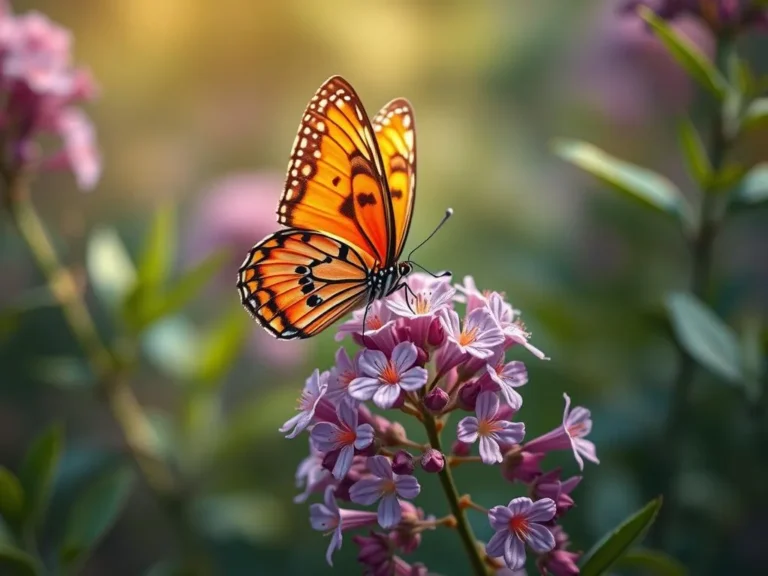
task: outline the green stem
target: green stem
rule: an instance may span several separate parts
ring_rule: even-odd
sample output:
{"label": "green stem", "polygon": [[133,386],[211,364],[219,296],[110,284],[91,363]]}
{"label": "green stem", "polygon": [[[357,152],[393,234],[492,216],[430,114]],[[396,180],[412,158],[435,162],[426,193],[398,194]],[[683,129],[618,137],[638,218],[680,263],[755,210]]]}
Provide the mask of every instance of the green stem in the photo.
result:
{"label": "green stem", "polygon": [[[475,576],[487,576],[488,570],[478,547],[477,542],[460,501],[460,497],[453,478],[450,466],[446,464],[443,469],[438,475],[441,484],[449,504],[451,511],[457,522],[456,528],[471,564]],[[430,444],[433,449],[442,452],[440,437],[435,418],[424,410],[424,423]]]}

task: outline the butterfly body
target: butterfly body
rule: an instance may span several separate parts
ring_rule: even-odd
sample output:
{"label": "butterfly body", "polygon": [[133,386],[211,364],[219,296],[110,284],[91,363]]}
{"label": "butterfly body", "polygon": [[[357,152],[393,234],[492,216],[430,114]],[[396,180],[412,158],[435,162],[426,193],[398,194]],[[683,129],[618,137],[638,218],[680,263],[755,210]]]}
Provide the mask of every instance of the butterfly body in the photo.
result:
{"label": "butterfly body", "polygon": [[391,293],[403,286],[402,279],[412,271],[411,263],[400,259],[410,226],[415,196],[415,129],[411,105],[402,98],[391,101],[371,121],[353,88],[341,77],[335,76],[323,83],[305,110],[291,154],[284,191],[277,209],[278,222],[288,227],[266,237],[250,251],[238,273],[238,288],[244,308],[271,334],[282,339],[306,338],[318,333],[352,310]]}

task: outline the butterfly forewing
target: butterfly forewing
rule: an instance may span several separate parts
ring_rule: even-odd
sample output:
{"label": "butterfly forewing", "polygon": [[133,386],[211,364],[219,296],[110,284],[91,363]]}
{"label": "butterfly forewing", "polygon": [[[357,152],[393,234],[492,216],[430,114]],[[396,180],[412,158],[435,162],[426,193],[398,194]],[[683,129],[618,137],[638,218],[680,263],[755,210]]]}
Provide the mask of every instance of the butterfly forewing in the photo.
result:
{"label": "butterfly forewing", "polygon": [[269,236],[252,249],[239,271],[238,282],[242,303],[261,325],[278,338],[304,338],[314,335],[351,310],[365,303],[368,297],[368,280],[369,270],[363,258],[356,249],[342,241],[319,232],[294,229],[286,229]]}
{"label": "butterfly forewing", "polygon": [[410,226],[415,198],[416,174],[416,148],[414,114],[411,105],[406,99],[398,98],[385,105],[373,119],[372,124],[381,155],[392,203],[395,228],[395,259],[399,258],[405,244]]}
{"label": "butterfly forewing", "polygon": [[371,269],[377,261],[381,265],[393,263],[398,241],[392,232],[396,226],[382,161],[372,126],[357,94],[345,80],[337,76],[329,79],[321,86],[304,112],[289,163],[285,189],[278,208],[278,221],[283,224],[302,229],[322,231],[346,241],[357,248],[366,265]]}

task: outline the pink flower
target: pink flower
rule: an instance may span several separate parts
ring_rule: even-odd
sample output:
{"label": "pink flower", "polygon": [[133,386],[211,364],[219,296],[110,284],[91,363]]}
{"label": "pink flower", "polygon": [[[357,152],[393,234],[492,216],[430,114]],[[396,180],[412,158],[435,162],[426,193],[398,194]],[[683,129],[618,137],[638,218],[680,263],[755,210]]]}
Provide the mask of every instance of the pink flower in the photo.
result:
{"label": "pink flower", "polygon": [[[351,335],[356,344],[361,346],[383,351],[385,354],[389,354],[398,342],[394,334],[395,318],[383,300],[376,300],[366,307],[354,311],[351,319],[343,323],[339,326],[335,337],[336,341],[342,341],[347,335]],[[363,320],[365,320],[365,337],[363,340]]]}
{"label": "pink flower", "polygon": [[500,392],[506,404],[515,411],[519,410],[522,405],[522,398],[515,388],[522,386],[527,383],[528,379],[527,371],[525,365],[519,361],[512,361],[505,364],[502,354],[499,360],[493,363],[489,362],[486,366],[486,374],[480,377],[479,382],[484,389],[489,386],[491,390],[495,390]]}
{"label": "pink flower", "polygon": [[334,551],[340,549],[342,545],[342,531],[372,525],[377,522],[377,514],[365,511],[340,509],[334,496],[334,487],[328,487],[324,494],[324,504],[311,504],[310,509],[310,522],[313,529],[325,532],[332,531],[332,536],[326,554],[327,563],[332,566],[332,555]]}
{"label": "pink flower", "polygon": [[319,370],[315,369],[312,375],[307,380],[298,403],[297,409],[299,413],[285,422],[279,431],[282,432],[292,431],[286,435],[286,438],[292,439],[307,428],[312,421],[317,407],[327,389],[327,384],[328,372],[324,372],[321,376]]}
{"label": "pink flower", "polygon": [[342,480],[352,466],[355,450],[362,450],[371,445],[374,437],[374,431],[372,426],[366,423],[358,425],[358,415],[357,408],[352,406],[345,402],[340,402],[337,408],[339,425],[328,422],[321,422],[315,425],[311,432],[311,437],[319,451],[327,454],[338,450],[338,456],[334,465],[332,473],[336,479]]}
{"label": "pink flower", "polygon": [[397,496],[411,500],[420,493],[420,486],[417,479],[411,475],[400,475],[393,473],[390,460],[384,456],[375,456],[368,459],[368,468],[373,477],[363,478],[353,485],[350,491],[351,500],[359,505],[370,505],[380,500],[378,508],[378,520],[381,527],[385,529],[393,528],[401,521],[401,509]]}
{"label": "pink flower", "polygon": [[358,368],[361,376],[353,380],[349,385],[349,394],[354,398],[361,401],[372,400],[379,407],[383,409],[389,409],[396,403],[402,392],[414,391],[419,389],[425,385],[427,380],[427,370],[415,365],[417,358],[417,349],[411,342],[402,342],[396,346],[392,352],[390,360],[383,352],[376,350],[364,350],[361,355]]}
{"label": "pink flower", "polygon": [[62,111],[58,119],[58,128],[63,141],[63,150],[43,161],[43,166],[47,169],[67,169],[72,171],[80,188],[84,190],[90,190],[94,188],[100,177],[102,169],[102,163],[99,151],[97,147],[94,127],[88,118],[79,110],[71,108]]}
{"label": "pink flower", "polygon": [[488,513],[489,522],[496,532],[486,546],[486,553],[492,557],[503,557],[506,566],[512,570],[518,570],[524,567],[525,561],[525,543],[537,554],[547,553],[555,547],[555,538],[549,529],[542,523],[550,521],[554,517],[556,508],[553,501],[546,498],[534,502],[529,498],[521,497],[511,500],[507,506],[495,506]]}
{"label": "pink flower", "polygon": [[542,351],[527,342],[531,335],[525,329],[524,325],[517,319],[515,311],[509,303],[505,302],[502,296],[496,292],[492,292],[488,297],[488,302],[487,306],[496,323],[502,331],[504,335],[506,343],[506,347],[516,344],[522,345],[532,353],[539,359],[545,359],[546,357]]}
{"label": "pink flower", "polygon": [[477,417],[465,417],[459,423],[457,429],[457,439],[461,442],[471,444],[480,439],[480,453],[482,460],[485,464],[494,464],[502,462],[503,458],[499,442],[516,444],[522,440],[525,432],[524,424],[505,421],[498,418],[499,406],[499,400],[496,394],[492,392],[483,392],[477,397],[476,410]]}
{"label": "pink flower", "polygon": [[440,312],[440,317],[446,337],[446,343],[439,351],[437,355],[437,365],[438,373],[442,374],[464,362],[470,363],[473,358],[479,361],[492,357],[496,348],[502,344],[504,340],[503,335],[486,308],[477,308],[468,314],[461,327],[458,315],[454,310],[444,310]]}
{"label": "pink flower", "polygon": [[556,450],[571,449],[579,466],[583,471],[584,462],[581,456],[599,465],[594,444],[584,438],[591,432],[592,424],[589,410],[579,406],[570,411],[570,397],[564,393],[565,405],[562,425],[555,429],[525,444],[524,449],[530,452],[546,452]]}
{"label": "pink flower", "polygon": [[336,363],[330,372],[328,390],[326,396],[332,402],[337,404],[342,401],[354,404],[359,402],[350,396],[348,390],[349,385],[354,379],[358,377],[357,366],[357,357],[354,362],[350,359],[346,349],[340,348],[337,352],[335,357]]}
{"label": "pink flower", "polygon": [[561,469],[554,469],[538,477],[534,482],[532,488],[532,494],[536,499],[547,498],[551,498],[556,504],[558,517],[564,514],[574,506],[574,501],[569,494],[577,487],[583,477],[580,476],[574,476],[564,481],[560,480]]}
{"label": "pink flower", "polygon": [[455,291],[448,279],[434,279],[425,274],[415,273],[410,276],[407,281],[410,290],[400,290],[387,299],[386,303],[389,309],[399,316],[406,318],[412,318],[431,317],[439,311],[450,307]]}

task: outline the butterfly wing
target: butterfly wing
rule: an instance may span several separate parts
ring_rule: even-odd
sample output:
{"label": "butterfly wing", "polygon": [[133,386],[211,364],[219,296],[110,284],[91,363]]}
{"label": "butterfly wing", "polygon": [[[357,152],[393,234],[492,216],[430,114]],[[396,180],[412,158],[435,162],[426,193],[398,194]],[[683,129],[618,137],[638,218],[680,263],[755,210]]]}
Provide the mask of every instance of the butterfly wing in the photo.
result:
{"label": "butterfly wing", "polygon": [[356,247],[370,269],[377,260],[382,265],[393,263],[396,250],[393,212],[381,157],[371,124],[359,98],[351,86],[341,77],[335,76],[326,81],[318,90],[305,110],[291,155],[285,188],[278,209],[278,220],[281,224],[306,230],[321,230],[341,239]]}
{"label": "butterfly wing", "polygon": [[395,260],[399,258],[406,241],[411,222],[415,198],[416,174],[416,148],[414,114],[410,104],[405,98],[398,98],[385,105],[373,119],[372,124],[381,155],[392,203],[395,234]]}
{"label": "butterfly wing", "polygon": [[295,229],[285,229],[268,236],[250,251],[238,273],[238,287],[243,305],[260,324],[276,337],[282,339],[307,338],[321,331],[351,310],[367,302],[369,270],[363,258],[356,249],[340,240],[322,233]]}

